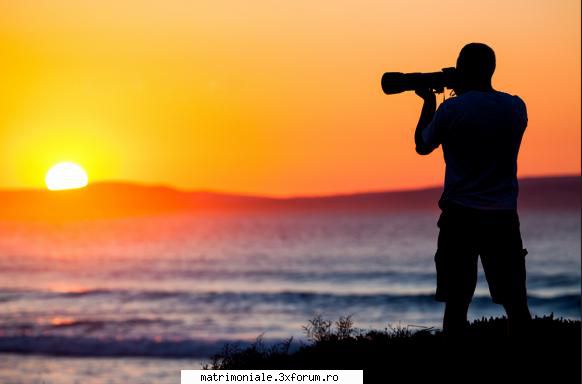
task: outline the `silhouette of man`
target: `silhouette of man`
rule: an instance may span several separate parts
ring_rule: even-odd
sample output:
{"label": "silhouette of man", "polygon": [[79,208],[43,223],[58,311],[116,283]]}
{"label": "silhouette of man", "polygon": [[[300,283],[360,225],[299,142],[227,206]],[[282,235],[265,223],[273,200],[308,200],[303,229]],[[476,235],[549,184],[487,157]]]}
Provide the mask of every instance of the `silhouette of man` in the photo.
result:
{"label": "silhouette of man", "polygon": [[496,64],[494,51],[486,44],[471,43],[462,48],[457,61],[457,83],[454,89],[457,96],[442,103],[436,111],[436,98],[431,89],[420,89],[415,92],[425,101],[415,133],[416,152],[421,155],[428,155],[441,144],[446,165],[444,190],[438,204],[442,211],[437,225],[440,229],[435,260],[437,275],[437,287],[435,299],[446,303],[442,330],[449,335],[462,334],[466,326],[468,308],[476,288],[478,260],[480,256],[493,301],[504,306],[508,319],[508,330],[511,334],[524,330],[531,318],[527,303],[525,261],[527,251],[523,248],[517,211],[518,184],[517,177],[517,159],[521,140],[527,124],[526,106],[520,98],[493,89],[491,80]]}

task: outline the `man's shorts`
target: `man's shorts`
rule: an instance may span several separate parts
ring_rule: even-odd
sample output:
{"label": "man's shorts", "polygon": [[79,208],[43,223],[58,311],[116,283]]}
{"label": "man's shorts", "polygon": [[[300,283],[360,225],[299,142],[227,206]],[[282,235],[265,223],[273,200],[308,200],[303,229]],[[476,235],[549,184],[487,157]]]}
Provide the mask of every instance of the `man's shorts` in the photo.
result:
{"label": "man's shorts", "polygon": [[527,299],[525,259],[527,252],[523,247],[517,210],[479,210],[448,204],[443,210],[437,224],[440,230],[435,261],[437,272],[437,288],[435,297],[437,301],[471,302],[477,282],[478,260],[480,256],[493,301],[498,304],[515,303]]}

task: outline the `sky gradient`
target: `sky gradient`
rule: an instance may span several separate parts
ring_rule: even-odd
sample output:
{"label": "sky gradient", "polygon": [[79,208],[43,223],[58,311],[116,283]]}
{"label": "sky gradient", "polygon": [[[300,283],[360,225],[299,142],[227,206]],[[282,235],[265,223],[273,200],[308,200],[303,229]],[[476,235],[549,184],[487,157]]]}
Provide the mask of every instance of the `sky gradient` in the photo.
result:
{"label": "sky gradient", "polygon": [[41,1],[0,1],[0,188],[43,188],[46,170],[60,161],[73,161],[85,167],[91,181],[110,180],[163,184],[183,189],[207,189],[229,192],[284,196],[321,194],[424,187],[441,183],[445,171],[440,150],[424,158],[414,152],[413,134],[422,102],[414,93],[386,96],[380,90],[380,77],[384,71],[435,71],[454,64],[463,44],[474,41],[488,43],[497,53],[497,70],[493,80],[494,88],[522,96],[528,106],[529,126],[524,137],[519,163],[519,176],[580,173],[580,2],[575,0],[481,1],[442,0],[342,1],[163,1],[113,0],[91,1],[65,0]]}

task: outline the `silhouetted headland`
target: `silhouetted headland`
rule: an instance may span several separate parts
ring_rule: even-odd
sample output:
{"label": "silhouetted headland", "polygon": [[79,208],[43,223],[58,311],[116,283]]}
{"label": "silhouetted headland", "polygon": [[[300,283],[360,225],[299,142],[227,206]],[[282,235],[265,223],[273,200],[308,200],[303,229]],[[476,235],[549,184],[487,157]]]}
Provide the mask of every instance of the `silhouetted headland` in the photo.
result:
{"label": "silhouetted headland", "polygon": [[[0,220],[78,220],[123,217],[148,216],[171,214],[191,214],[202,212],[373,212],[380,213],[422,211],[438,211],[436,203],[441,193],[441,188],[430,188],[413,190],[361,193],[326,196],[277,198],[257,196],[228,194],[203,191],[184,191],[162,186],[149,186],[127,183],[94,183],[83,189],[62,191],[32,190],[0,190]],[[580,210],[581,177],[575,176],[562,176],[560,177],[526,178],[520,180],[520,191],[519,210]]]}

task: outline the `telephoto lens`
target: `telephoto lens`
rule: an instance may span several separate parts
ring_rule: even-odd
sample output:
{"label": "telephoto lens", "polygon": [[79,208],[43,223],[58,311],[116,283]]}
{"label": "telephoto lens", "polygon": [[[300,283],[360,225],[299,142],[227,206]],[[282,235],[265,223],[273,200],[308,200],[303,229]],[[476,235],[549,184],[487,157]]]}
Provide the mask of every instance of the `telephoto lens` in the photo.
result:
{"label": "telephoto lens", "polygon": [[453,66],[449,68],[444,68],[441,72],[423,73],[413,73],[387,72],[382,76],[381,83],[382,88],[385,94],[396,94],[408,91],[413,91],[417,89],[431,89],[439,93],[443,92],[445,88],[453,88],[456,83],[456,70]]}

